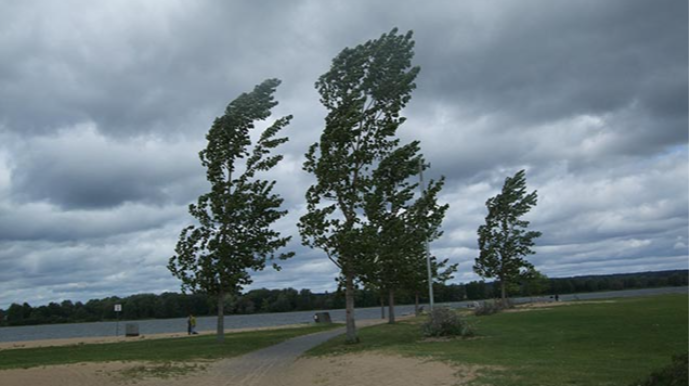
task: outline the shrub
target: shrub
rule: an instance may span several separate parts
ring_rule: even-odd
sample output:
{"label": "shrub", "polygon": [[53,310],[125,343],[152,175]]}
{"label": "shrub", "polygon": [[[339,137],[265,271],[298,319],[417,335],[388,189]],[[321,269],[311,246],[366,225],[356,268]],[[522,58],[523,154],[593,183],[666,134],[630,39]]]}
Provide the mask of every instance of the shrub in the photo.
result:
{"label": "shrub", "polygon": [[474,312],[476,316],[482,316],[489,315],[497,313],[502,310],[506,309],[513,308],[513,304],[510,300],[506,300],[506,304],[504,304],[500,301],[484,301],[476,306]]}
{"label": "shrub", "polygon": [[435,308],[429,315],[428,319],[423,325],[423,332],[425,336],[433,337],[454,336],[461,336],[465,337],[474,335],[471,325],[464,319],[458,316],[458,314],[449,308]]}
{"label": "shrub", "polygon": [[652,373],[645,381],[633,383],[633,386],[684,386],[688,385],[689,377],[688,367],[689,365],[689,358],[687,353],[682,355],[677,355],[672,358],[672,363],[665,367]]}

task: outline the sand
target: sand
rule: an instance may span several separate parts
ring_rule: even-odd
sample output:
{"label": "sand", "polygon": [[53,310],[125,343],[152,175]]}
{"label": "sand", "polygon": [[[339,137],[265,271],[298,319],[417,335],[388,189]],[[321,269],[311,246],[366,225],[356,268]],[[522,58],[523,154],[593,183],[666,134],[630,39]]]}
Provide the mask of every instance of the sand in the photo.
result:
{"label": "sand", "polygon": [[0,379],[3,386],[27,385],[38,386],[88,386],[92,385],[105,386],[115,386],[133,384],[144,386],[181,385],[193,384],[198,386],[209,385],[258,386],[305,386],[309,385],[330,386],[370,385],[374,386],[413,386],[417,385],[438,386],[464,385],[475,379],[480,371],[487,368],[474,365],[456,366],[445,363],[378,353],[366,353],[318,358],[300,358],[279,375],[272,374],[267,377],[246,377],[238,381],[235,377],[231,382],[222,371],[235,359],[227,359],[209,363],[200,363],[205,369],[172,378],[162,378],[127,375],[127,370],[143,366],[156,366],[140,362],[129,362],[89,363],[69,365],[50,366],[39,368],[0,371]]}
{"label": "sand", "polygon": [[556,307],[565,306],[569,306],[583,304],[600,304],[615,303],[617,300],[587,300],[585,301],[578,301],[556,302],[543,302],[527,303],[518,305],[513,308],[504,310],[502,312],[510,313],[519,312],[533,311],[538,310],[544,310]]}

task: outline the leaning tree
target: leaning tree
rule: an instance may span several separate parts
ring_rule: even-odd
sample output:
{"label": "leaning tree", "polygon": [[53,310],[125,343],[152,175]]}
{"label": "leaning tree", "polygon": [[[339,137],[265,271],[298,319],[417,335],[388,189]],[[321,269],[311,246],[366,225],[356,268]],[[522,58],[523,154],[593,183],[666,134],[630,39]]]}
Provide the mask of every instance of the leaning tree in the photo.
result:
{"label": "leaning tree", "polygon": [[285,246],[290,239],[271,229],[271,225],[288,212],[280,209],[283,199],[272,191],[276,182],[259,178],[258,174],[274,167],[282,159],[282,155],[271,155],[271,150],[288,141],[287,137],[277,137],[278,132],[287,125],[292,117],[286,116],[278,119],[263,132],[252,148],[250,133],[256,122],[267,119],[276,103],[273,95],[280,82],[276,79],[269,79],[256,86],[252,92],[242,94],[228,105],[223,116],[216,119],[206,137],[208,144],[199,154],[202,164],[207,170],[207,178],[211,186],[211,191],[200,196],[196,204],[190,205],[189,211],[198,223],[182,229],[175,251],[176,255],[170,258],[168,267],[172,274],[182,280],[182,291],[202,291],[216,298],[218,311],[217,340],[222,343],[224,335],[224,295],[234,294],[252,282],[250,272],[263,270],[268,260],[274,261],[273,266],[278,269],[275,258],[284,259],[291,257],[292,253],[275,254],[278,249]]}
{"label": "leaning tree", "polygon": [[315,84],[321,96],[321,101],[328,111],[320,141],[310,146],[303,169],[317,178],[306,194],[308,213],[301,218],[299,225],[303,243],[308,246],[322,249],[340,270],[340,276],[345,288],[347,341],[358,342],[354,316],[354,299],[355,281],[371,256],[366,227],[367,220],[363,214],[365,196],[376,183],[372,171],[376,164],[397,146],[396,131],[405,119],[399,114],[410,99],[419,68],[411,66],[414,44],[411,31],[400,36],[395,28],[389,33],[353,48],[346,48],[333,59],[330,70],[321,76]]}
{"label": "leaning tree", "polygon": [[421,274],[427,277],[426,243],[430,240],[438,238],[442,233],[439,229],[449,205],[438,205],[437,198],[444,183],[443,177],[437,181],[432,180],[419,197],[414,193],[419,186],[416,178],[427,165],[423,163],[418,140],[406,145],[398,147],[380,161],[373,172],[374,185],[369,193],[365,195],[364,213],[368,221],[367,227],[370,231],[366,234],[372,238],[370,251],[373,255],[373,261],[369,261],[363,276],[363,281],[375,283],[380,292],[387,292],[389,309],[389,323],[395,323],[395,294],[401,290],[410,290],[417,285]]}
{"label": "leaning tree", "polygon": [[474,271],[483,278],[493,278],[499,280],[501,291],[501,301],[505,306],[506,296],[506,287],[517,282],[521,276],[533,269],[532,264],[525,259],[526,255],[533,254],[534,239],[541,236],[541,232],[528,230],[529,222],[521,218],[537,204],[537,191],[526,194],[526,180],[525,171],[521,170],[513,176],[506,179],[501,193],[487,200],[488,214],[485,219],[485,224],[478,228],[479,257],[475,258]]}

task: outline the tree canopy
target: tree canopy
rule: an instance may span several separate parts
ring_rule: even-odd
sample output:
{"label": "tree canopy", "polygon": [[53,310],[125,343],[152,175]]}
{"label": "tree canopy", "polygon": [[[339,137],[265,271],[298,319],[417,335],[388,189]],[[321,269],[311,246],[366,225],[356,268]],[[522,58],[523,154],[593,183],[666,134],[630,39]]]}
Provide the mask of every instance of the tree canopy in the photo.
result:
{"label": "tree canopy", "polygon": [[366,201],[365,197],[377,183],[372,169],[398,145],[395,135],[398,128],[406,119],[399,114],[410,99],[419,68],[411,65],[414,43],[411,32],[400,34],[395,30],[353,48],[346,48],[333,59],[330,70],[320,77],[316,84],[322,103],[328,110],[324,130],[318,142],[312,145],[306,155],[304,170],[316,176],[316,183],[309,188],[306,194],[308,213],[300,219],[300,231],[304,245],[321,249],[340,269],[346,292],[346,321],[348,342],[357,342],[354,315],[354,281],[372,254],[366,219],[363,212]]}
{"label": "tree canopy", "polygon": [[501,193],[487,200],[486,204],[488,211],[484,224],[478,228],[479,257],[475,258],[474,271],[482,277],[498,279],[501,286],[501,297],[505,302],[506,294],[506,286],[516,282],[521,274],[530,272],[535,268],[524,257],[533,253],[534,239],[541,236],[541,232],[528,230],[529,221],[522,219],[537,203],[537,191],[526,194],[526,176],[524,170],[520,170],[512,177],[506,178]]}
{"label": "tree canopy", "polygon": [[250,271],[264,270],[267,261],[291,257],[292,253],[275,254],[277,250],[286,245],[291,237],[283,237],[270,226],[288,212],[280,209],[283,199],[272,192],[275,182],[259,178],[258,173],[272,169],[282,159],[282,155],[271,155],[271,151],[289,139],[276,136],[290,122],[291,116],[281,117],[265,129],[251,150],[250,130],[255,128],[255,122],[267,119],[276,103],[273,95],[280,82],[276,79],[269,79],[256,86],[252,92],[242,94],[228,105],[223,116],[216,119],[206,137],[208,144],[199,154],[202,164],[207,170],[207,178],[211,186],[210,192],[201,195],[196,204],[190,205],[189,211],[198,223],[182,229],[175,251],[176,255],[170,259],[168,267],[173,275],[181,279],[183,290],[202,291],[218,298],[218,340],[223,339],[223,295],[237,293],[246,285],[251,283]]}

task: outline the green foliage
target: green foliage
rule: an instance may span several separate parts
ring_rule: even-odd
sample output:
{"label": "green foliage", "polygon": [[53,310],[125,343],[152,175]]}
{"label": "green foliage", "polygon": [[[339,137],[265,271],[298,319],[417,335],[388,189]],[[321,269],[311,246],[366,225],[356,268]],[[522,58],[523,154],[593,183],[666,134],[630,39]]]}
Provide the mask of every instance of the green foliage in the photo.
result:
{"label": "green foliage", "polygon": [[[207,171],[207,178],[211,185],[211,191],[200,196],[197,203],[190,205],[189,212],[200,224],[189,226],[183,230],[176,248],[176,255],[171,258],[168,267],[173,274],[182,280],[183,289],[204,291],[210,294],[233,293],[252,282],[248,270],[262,270],[267,260],[273,259],[275,250],[286,245],[289,239],[270,229],[271,224],[288,213],[278,209],[284,200],[271,192],[275,183],[256,178],[256,173],[272,169],[283,157],[279,155],[268,156],[272,150],[289,139],[275,137],[279,131],[289,123],[291,116],[280,118],[264,131],[252,151],[248,150],[251,143],[249,131],[254,128],[254,122],[268,118],[272,107],[277,105],[272,96],[280,82],[276,79],[269,79],[260,84],[250,93],[243,94],[229,104],[223,116],[216,119],[207,136],[208,144],[206,149],[200,152],[200,158]],[[244,172],[234,177],[240,159],[246,159]],[[291,254],[280,254],[279,258],[288,258]]]}
{"label": "green foliage", "polygon": [[[199,155],[203,166],[207,168],[207,178],[211,185],[211,192],[199,196],[197,204],[190,205],[189,211],[199,224],[189,226],[182,230],[175,250],[176,255],[169,259],[168,269],[181,280],[183,290],[200,291],[216,296],[218,300],[218,339],[222,340],[224,295],[237,293],[246,285],[251,284],[250,270],[259,271],[264,269],[267,260],[274,260],[276,250],[286,245],[291,237],[281,237],[280,233],[271,229],[271,225],[288,212],[279,209],[284,199],[271,192],[276,182],[257,178],[257,173],[271,169],[282,159],[282,155],[270,155],[273,149],[286,142],[288,138],[276,138],[277,133],[287,125],[292,116],[281,117],[265,130],[251,151],[250,130],[254,129],[255,121],[264,120],[270,116],[270,109],[276,105],[273,95],[280,81],[276,79],[269,79],[257,86],[249,93],[242,94],[228,105],[224,115],[216,119],[206,137],[208,145]],[[240,161],[244,161],[244,169],[239,175],[237,169]],[[292,253],[277,255],[281,260],[291,257]],[[280,268],[274,263],[274,268]]]}
{"label": "green foliage", "polygon": [[521,279],[521,293],[531,296],[545,294],[549,292],[550,288],[550,282],[548,277],[532,267],[523,273]]}
{"label": "green foliage", "polygon": [[521,170],[513,176],[506,179],[501,193],[487,200],[486,205],[489,212],[485,219],[485,224],[478,228],[479,257],[475,259],[474,271],[482,277],[487,278],[496,278],[501,282],[501,298],[506,299],[506,286],[517,281],[522,273],[534,268],[523,256],[535,253],[531,248],[534,244],[534,239],[541,236],[541,232],[527,230],[530,222],[520,219],[526,214],[537,204],[537,191],[526,195],[526,182],[525,171]]}
{"label": "green foliage", "polygon": [[474,334],[473,328],[467,320],[460,317],[458,313],[446,307],[437,307],[428,315],[428,319],[422,326],[423,335],[430,337],[436,337],[459,336],[466,337],[473,336]]}
{"label": "green foliage", "polygon": [[[436,203],[445,179],[431,181],[419,197],[415,197],[415,190],[419,187],[415,177],[426,167],[419,152],[419,142],[415,142],[395,149],[379,163],[373,173],[375,184],[371,192],[365,195],[365,203],[364,214],[369,221],[366,234],[371,237],[371,253],[374,257],[361,275],[362,280],[373,287],[389,293],[391,297],[399,290],[407,290],[414,293],[424,291],[428,283],[427,264],[425,243],[441,236],[440,225],[449,206]],[[441,260],[431,257],[432,275],[439,284],[449,280],[457,269],[457,264],[447,266],[448,259]],[[389,312],[390,322],[394,322],[394,312]]]}
{"label": "green foliage", "polygon": [[409,100],[419,68],[411,66],[413,41],[411,31],[405,35],[397,35],[397,29],[354,48],[346,48],[334,59],[330,70],[319,78],[316,84],[317,89],[321,95],[321,101],[329,111],[325,128],[318,143],[313,144],[306,155],[304,170],[314,175],[318,181],[306,192],[308,213],[301,218],[299,226],[304,245],[323,249],[336,265],[352,274],[358,273],[356,261],[365,257],[367,250],[365,231],[362,225],[365,220],[360,214],[366,203],[365,197],[376,184],[372,171],[374,163],[388,155],[398,142],[394,137],[396,130],[406,120],[398,114]]}
{"label": "green foliage", "polygon": [[689,357],[687,353],[680,355],[674,355],[672,359],[672,363],[661,369],[653,372],[647,379],[642,382],[637,382],[633,383],[633,386],[686,386],[689,382]]}
{"label": "green foliage", "polygon": [[367,226],[368,220],[362,213],[367,203],[366,197],[381,183],[374,172],[378,163],[387,160],[400,141],[395,138],[396,130],[406,120],[399,114],[410,99],[419,68],[411,66],[414,42],[411,31],[399,36],[396,28],[389,33],[353,48],[346,48],[333,59],[330,70],[321,76],[315,84],[328,113],[320,140],[308,149],[304,170],[316,176],[316,182],[306,192],[307,212],[300,220],[299,226],[303,244],[321,250],[340,268],[346,294],[347,320],[347,334],[350,341],[357,341],[354,323],[354,280],[364,272],[372,255],[372,228]]}

